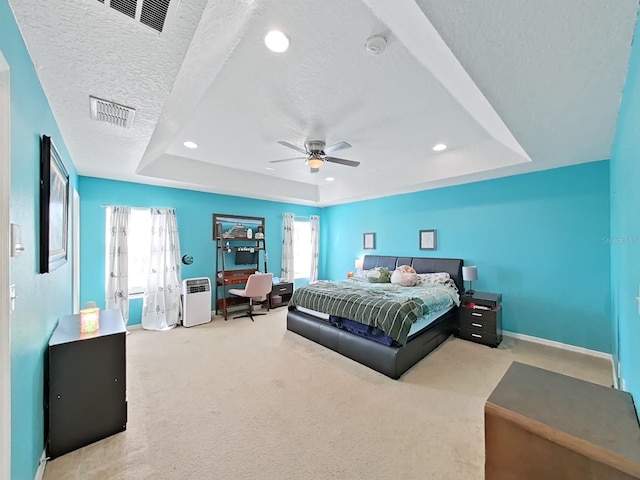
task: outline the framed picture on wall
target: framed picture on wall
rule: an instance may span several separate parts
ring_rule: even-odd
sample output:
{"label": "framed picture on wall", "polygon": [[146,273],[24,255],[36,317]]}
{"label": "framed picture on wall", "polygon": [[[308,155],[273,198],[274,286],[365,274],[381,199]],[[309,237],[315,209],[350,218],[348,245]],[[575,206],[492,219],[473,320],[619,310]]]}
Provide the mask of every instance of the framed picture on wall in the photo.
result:
{"label": "framed picture on wall", "polygon": [[422,250],[436,250],[436,230],[420,230],[419,235],[419,248]]}
{"label": "framed picture on wall", "polygon": [[366,249],[375,249],[375,233],[364,233],[363,236],[363,248]]}
{"label": "framed picture on wall", "polygon": [[40,171],[41,175],[40,190],[40,273],[48,273],[66,263],[68,255],[68,222],[69,200],[69,176],[50,136],[43,135],[41,141],[41,160]]}

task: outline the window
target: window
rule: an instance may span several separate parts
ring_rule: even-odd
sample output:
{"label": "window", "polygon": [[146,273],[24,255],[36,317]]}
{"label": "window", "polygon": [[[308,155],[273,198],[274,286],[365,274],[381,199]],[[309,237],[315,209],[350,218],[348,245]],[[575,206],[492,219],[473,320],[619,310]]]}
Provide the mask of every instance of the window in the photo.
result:
{"label": "window", "polygon": [[[128,285],[129,295],[140,295],[144,293],[146,286],[150,251],[151,217],[150,210],[146,208],[132,208],[129,223],[129,231],[127,236],[128,256]],[[110,213],[107,209],[106,227],[105,231],[106,237],[105,247],[108,247],[110,233],[111,229],[110,220]],[[105,272],[109,272],[108,263],[108,255],[105,251]]]}
{"label": "window", "polygon": [[310,277],[311,256],[311,233],[310,222],[306,221],[294,221],[294,237],[293,241],[294,253],[294,257],[295,279],[308,278]]}

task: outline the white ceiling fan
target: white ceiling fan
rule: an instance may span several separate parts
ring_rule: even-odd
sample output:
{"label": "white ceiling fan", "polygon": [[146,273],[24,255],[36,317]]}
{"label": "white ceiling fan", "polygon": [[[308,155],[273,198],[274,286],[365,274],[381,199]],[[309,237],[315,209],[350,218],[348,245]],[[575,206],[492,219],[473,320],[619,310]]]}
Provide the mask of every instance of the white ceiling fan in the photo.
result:
{"label": "white ceiling fan", "polygon": [[284,141],[278,141],[278,143],[285,146],[293,149],[306,155],[303,157],[297,157],[270,161],[270,163],[277,163],[295,160],[299,160],[304,159],[309,166],[311,173],[317,173],[324,162],[333,163],[354,167],[358,166],[361,162],[329,156],[328,155],[336,151],[346,149],[352,146],[348,143],[343,141],[325,148],[325,141],[314,140],[305,142],[305,148],[299,147],[288,142]]}

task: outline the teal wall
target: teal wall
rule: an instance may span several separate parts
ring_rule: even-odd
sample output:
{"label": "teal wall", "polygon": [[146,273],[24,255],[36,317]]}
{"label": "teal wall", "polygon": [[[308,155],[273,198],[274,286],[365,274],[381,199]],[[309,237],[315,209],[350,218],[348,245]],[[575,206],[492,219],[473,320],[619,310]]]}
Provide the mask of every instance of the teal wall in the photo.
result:
{"label": "teal wall", "polygon": [[[215,273],[215,244],[212,239],[212,217],[214,213],[265,217],[265,239],[268,255],[268,270],[278,276],[281,270],[283,212],[288,212],[307,217],[321,212],[320,208],[171,188],[100,179],[80,176],[79,181],[79,190],[81,201],[81,250],[81,304],[93,299],[100,306],[104,307],[105,287],[105,205],[128,205],[134,207],[171,207],[176,209],[182,254],[190,254],[195,259],[192,265],[183,265],[182,278],[207,277],[213,280]],[[141,323],[142,299],[133,299],[130,303],[130,326]]]}
{"label": "teal wall", "polygon": [[[78,178],[7,1],[0,0],[0,49],[11,67],[12,150],[11,197],[11,221],[21,225],[26,252],[11,260],[11,278],[18,295],[11,325],[12,479],[33,479],[44,446],[43,389],[44,352],[50,335],[59,317],[72,311],[70,262],[49,274],[38,275],[38,210],[39,138],[44,133],[52,136],[70,174],[71,187],[79,186],[81,197],[81,301],[94,300],[104,304],[104,203],[177,208],[182,250],[195,256],[194,265],[184,268],[183,277],[213,276],[214,252],[211,231],[211,213],[266,216],[270,271],[280,272],[282,212],[288,211],[301,215],[320,214],[322,229],[321,277],[338,279],[353,269],[354,258],[363,255],[362,232],[376,232],[376,254],[453,256],[464,258],[466,263],[478,265],[480,279],[473,284],[477,289],[504,293],[504,328],[510,330],[605,352],[612,351],[620,360],[624,379],[637,404],[640,398],[640,352],[634,348],[640,335],[637,303],[640,257],[639,194],[635,184],[640,176],[640,46],[634,45],[621,108],[612,160],[543,172],[320,209],[220,195],[87,178]],[[438,229],[438,249],[434,252],[418,250],[418,229]],[[131,306],[132,323],[140,321],[141,301],[134,301]],[[612,343],[610,317],[613,313],[615,329]]]}
{"label": "teal wall", "polygon": [[[355,258],[366,253],[406,256],[429,256],[463,258],[466,265],[477,265],[479,278],[473,285],[476,290],[503,293],[503,329],[604,352],[611,352],[610,289],[610,268],[609,247],[605,239],[609,237],[609,170],[608,160],[557,169],[325,208],[322,215],[327,228],[323,238],[324,273],[331,279],[344,278],[347,271],[353,270]],[[421,229],[437,229],[437,251],[419,250],[418,233]],[[362,250],[363,232],[376,232],[376,250]]]}
{"label": "teal wall", "polygon": [[71,263],[69,262],[49,274],[38,274],[39,223],[39,179],[40,135],[46,134],[52,137],[69,173],[72,188],[78,183],[76,173],[12,13],[6,0],[0,0],[0,48],[10,67],[11,101],[11,221],[22,226],[22,240],[27,250],[19,256],[11,259],[11,281],[16,284],[17,298],[11,326],[11,429],[11,470],[13,479],[33,479],[44,447],[43,387],[44,383],[44,354],[51,333],[59,317],[72,312],[71,281]]}
{"label": "teal wall", "polygon": [[640,46],[638,42],[640,35],[640,25],[636,23],[636,28],[628,72],[619,114],[617,130],[610,164],[611,174],[611,248],[612,306],[617,347],[614,353],[621,365],[620,375],[625,381],[627,390],[633,395],[636,406],[640,403],[640,350],[637,345],[640,334],[639,306],[636,297],[640,295],[640,189],[638,185],[640,178]]}

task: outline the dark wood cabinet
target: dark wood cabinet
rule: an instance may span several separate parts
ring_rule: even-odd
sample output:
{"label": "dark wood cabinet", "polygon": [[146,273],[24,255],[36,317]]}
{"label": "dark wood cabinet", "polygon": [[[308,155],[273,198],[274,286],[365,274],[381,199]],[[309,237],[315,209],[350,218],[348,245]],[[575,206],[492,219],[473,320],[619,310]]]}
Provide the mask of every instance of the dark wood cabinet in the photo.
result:
{"label": "dark wood cabinet", "polygon": [[[273,284],[272,290],[269,296],[269,304],[270,308],[275,308],[279,306],[287,305],[293,293],[294,288],[293,283],[289,282]],[[273,297],[280,297],[280,301],[274,302]]]}
{"label": "dark wood cabinet", "polygon": [[100,311],[99,330],[89,333],[80,333],[80,315],[70,315],[62,318],[53,333],[48,345],[45,378],[45,435],[48,458],[55,458],[126,429],[127,415],[126,386],[126,329],[119,309]]}
{"label": "dark wood cabinet", "polygon": [[501,307],[502,295],[498,294],[483,292],[475,292],[471,294],[466,293],[461,296],[461,303],[458,314],[459,324],[459,337],[463,339],[487,345],[493,347],[497,347],[500,343],[502,339],[502,309]]}
{"label": "dark wood cabinet", "polygon": [[485,403],[485,480],[517,479],[522,480],[585,480],[589,479],[628,480],[640,478],[640,430],[632,396],[628,393],[514,361]]}

